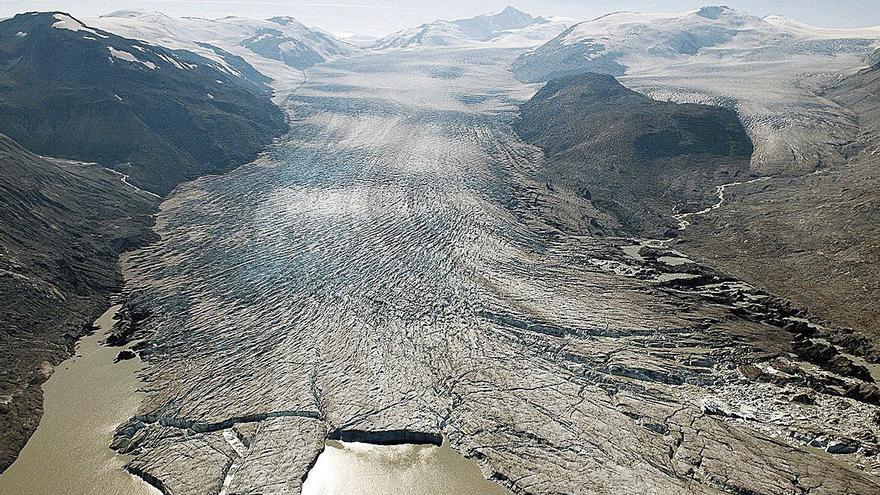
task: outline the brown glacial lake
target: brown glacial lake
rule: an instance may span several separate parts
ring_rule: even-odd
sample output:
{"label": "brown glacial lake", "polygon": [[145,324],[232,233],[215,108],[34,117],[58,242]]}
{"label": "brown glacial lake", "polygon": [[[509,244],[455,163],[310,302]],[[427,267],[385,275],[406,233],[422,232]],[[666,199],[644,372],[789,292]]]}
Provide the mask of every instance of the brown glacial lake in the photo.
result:
{"label": "brown glacial lake", "polygon": [[[60,364],[44,385],[44,414],[38,428],[12,466],[0,476],[0,493],[22,495],[156,495],[160,492],[122,468],[128,457],[118,455],[109,448],[115,428],[135,413],[141,400],[137,372],[141,365],[138,359],[112,363],[120,349],[100,345],[113,323],[113,317],[120,306],[113,306],[95,322],[100,329],[79,341],[75,356]],[[326,448],[310,471],[303,490],[303,495],[450,495],[510,495],[503,487],[485,479],[475,463],[466,459],[445,444],[441,447],[411,444],[386,446],[349,442],[328,441]]]}
{"label": "brown glacial lake", "polygon": [[327,441],[325,450],[309,473],[303,488],[302,495],[509,495],[508,491],[499,485],[484,478],[476,463],[463,457],[445,443],[441,448],[431,445],[395,445],[387,446],[350,442]]}
{"label": "brown glacial lake", "polygon": [[115,428],[135,413],[141,400],[138,388],[137,371],[141,365],[138,359],[112,363],[120,349],[101,346],[102,342],[113,323],[112,319],[120,306],[113,306],[95,322],[100,328],[94,334],[84,337],[78,344],[75,356],[61,363],[43,386],[44,396],[44,414],[37,429],[13,465],[0,476],[0,493],[20,495],[156,495],[159,491],[122,469],[127,457],[117,455],[109,448]]}

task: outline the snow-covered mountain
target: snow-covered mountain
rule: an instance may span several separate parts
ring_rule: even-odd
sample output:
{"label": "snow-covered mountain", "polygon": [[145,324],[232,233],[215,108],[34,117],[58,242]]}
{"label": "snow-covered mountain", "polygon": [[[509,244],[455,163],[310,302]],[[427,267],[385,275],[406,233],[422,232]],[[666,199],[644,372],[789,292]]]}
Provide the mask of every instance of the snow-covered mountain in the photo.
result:
{"label": "snow-covered mountain", "polygon": [[542,81],[569,74],[591,71],[619,75],[654,64],[686,61],[697,56],[712,56],[723,59],[752,54],[759,50],[763,58],[784,58],[792,54],[813,52],[831,55],[850,52],[863,54],[880,35],[880,31],[868,29],[856,30],[822,30],[776,16],[764,19],[726,7],[713,6],[682,14],[645,14],[629,12],[617,12],[575,25],[541,47],[520,57],[514,66],[517,76],[526,81]]}
{"label": "snow-covered mountain", "polygon": [[448,21],[441,20],[397,32],[376,41],[372,48],[377,50],[470,45],[476,43],[489,43],[501,46],[535,46],[553,37],[570,25],[574,23],[572,19],[557,17],[548,18],[534,17],[511,6],[498,13],[482,15],[472,18]]}
{"label": "snow-covered mountain", "polygon": [[161,13],[136,10],[125,10],[114,12],[88,21],[89,24],[114,33],[171,48],[189,50],[209,58],[216,58],[214,46],[249,59],[254,56],[282,62],[286,65],[298,69],[304,69],[318,63],[357,53],[360,49],[353,45],[338,40],[323,31],[307,27],[292,17],[275,17],[263,20],[238,17],[227,17],[219,19],[190,18],[173,18]]}
{"label": "snow-covered mountain", "polygon": [[861,28],[822,28],[809,25],[793,19],[778,15],[770,15],[763,18],[762,20],[767,23],[777,27],[791,34],[800,35],[806,37],[818,39],[830,39],[851,38],[855,37],[880,39],[880,26],[867,27]]}
{"label": "snow-covered mountain", "polygon": [[513,65],[514,74],[525,82],[539,82],[577,73],[594,72],[621,76],[624,84],[656,99],[721,105],[736,110],[755,144],[751,167],[763,173],[803,173],[845,161],[844,144],[852,141],[858,130],[857,123],[832,103],[816,94],[842,74],[853,73],[866,65],[880,42],[880,29],[831,30],[815,28],[776,16],[764,19],[726,7],[713,6],[680,14],[650,14],[619,12],[574,25],[549,42],[519,57]]}
{"label": "snow-covered mountain", "polygon": [[129,176],[134,185],[163,195],[179,183],[205,173],[221,171],[253,159],[260,150],[287,127],[284,113],[272,103],[268,79],[239,57],[212,48],[210,59],[185,50],[172,49],[120,36],[90,25],[62,12],[32,12],[0,22],[0,86],[4,91],[0,103],[0,131],[30,150],[40,154],[101,163]]}

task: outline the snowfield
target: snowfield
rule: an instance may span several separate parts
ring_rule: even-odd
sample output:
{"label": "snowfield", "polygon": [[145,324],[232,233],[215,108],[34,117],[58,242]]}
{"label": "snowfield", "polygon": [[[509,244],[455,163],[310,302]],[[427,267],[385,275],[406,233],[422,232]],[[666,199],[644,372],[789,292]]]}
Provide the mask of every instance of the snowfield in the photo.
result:
{"label": "snowfield", "polygon": [[492,47],[519,48],[537,46],[556,36],[577,21],[563,17],[533,17],[512,7],[495,14],[479,16],[475,18],[450,21],[440,20],[414,28],[406,29],[392,34],[375,41],[370,48],[374,50],[421,49],[428,47],[457,47],[487,45]]}
{"label": "snowfield", "polygon": [[123,36],[148,42],[176,50],[187,50],[214,61],[231,72],[235,71],[222,54],[217,52],[213,47],[248,58],[258,54],[250,46],[261,41],[273,40],[278,50],[277,58],[295,67],[300,60],[306,61],[305,66],[357,53],[359,48],[337,40],[318,30],[309,28],[292,18],[280,17],[267,20],[259,20],[236,17],[227,17],[220,19],[188,18],[173,18],[161,13],[135,10],[123,10],[86,21],[90,25]]}

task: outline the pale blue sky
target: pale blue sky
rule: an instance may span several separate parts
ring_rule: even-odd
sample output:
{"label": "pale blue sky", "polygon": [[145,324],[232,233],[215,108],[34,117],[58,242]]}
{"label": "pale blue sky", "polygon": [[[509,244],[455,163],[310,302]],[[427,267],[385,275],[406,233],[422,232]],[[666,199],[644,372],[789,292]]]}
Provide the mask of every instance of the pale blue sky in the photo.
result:
{"label": "pale blue sky", "polygon": [[[6,17],[15,13],[33,10],[63,10],[82,17],[90,17],[125,8],[137,8],[162,11],[170,15],[181,16],[185,15],[211,17],[234,15],[265,17],[273,15],[292,15],[309,25],[315,25],[332,32],[353,32],[372,35],[380,35],[440,18],[453,19],[497,11],[509,4],[535,15],[562,15],[584,20],[606,13],[619,10],[659,12],[681,12],[714,3],[710,0],[519,0],[306,0],[86,0],[0,0],[0,16]],[[814,25],[826,27],[859,27],[880,24],[880,0],[728,0],[721,3],[759,15],[780,14]]]}

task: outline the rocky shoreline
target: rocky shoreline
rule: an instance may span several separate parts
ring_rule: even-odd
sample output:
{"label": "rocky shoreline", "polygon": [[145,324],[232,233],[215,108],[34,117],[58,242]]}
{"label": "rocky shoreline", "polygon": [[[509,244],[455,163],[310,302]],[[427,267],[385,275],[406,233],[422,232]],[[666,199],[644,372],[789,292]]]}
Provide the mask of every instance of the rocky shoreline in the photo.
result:
{"label": "rocky shoreline", "polygon": [[0,135],[0,154],[4,163],[0,176],[0,188],[3,192],[5,207],[0,228],[0,367],[5,372],[0,378],[0,473],[9,466],[38,425],[42,412],[42,385],[55,367],[70,356],[80,338],[94,331],[92,323],[105,311],[110,294],[120,290],[124,282],[116,262],[120,253],[142,246],[155,239],[150,228],[156,200],[123,185],[116,175],[95,164],[66,161],[52,161],[29,153],[7,137]]}

